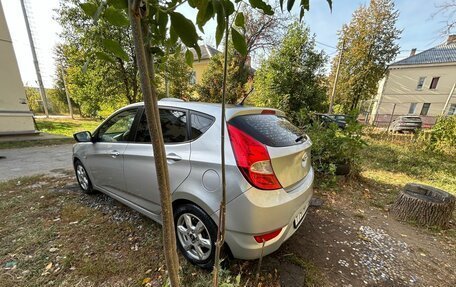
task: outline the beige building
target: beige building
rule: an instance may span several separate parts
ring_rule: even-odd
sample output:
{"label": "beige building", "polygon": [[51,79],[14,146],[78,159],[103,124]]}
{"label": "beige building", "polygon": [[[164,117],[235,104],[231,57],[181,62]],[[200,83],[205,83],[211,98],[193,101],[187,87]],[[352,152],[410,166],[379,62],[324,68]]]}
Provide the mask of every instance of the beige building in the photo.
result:
{"label": "beige building", "polygon": [[193,69],[193,73],[191,81],[194,84],[200,84],[202,80],[204,72],[206,71],[209,65],[211,58],[217,54],[221,53],[216,49],[208,45],[204,44],[205,45],[200,45],[201,55],[201,57],[198,61],[198,57],[195,51],[192,49],[194,56]]}
{"label": "beige building", "polygon": [[423,127],[429,127],[434,124],[437,116],[444,115],[451,115],[456,114],[456,96],[456,92],[454,88],[456,84],[456,35],[451,35],[445,43],[432,48],[417,54],[415,54],[416,49],[412,50],[411,55],[407,58],[389,65],[387,76],[380,82],[377,96],[374,102],[370,122],[378,126],[385,126],[389,124],[390,120],[395,118],[400,115],[417,115],[421,117],[423,122]]}
{"label": "beige building", "polygon": [[20,134],[35,133],[33,118],[26,101],[25,91],[21,80],[17,62],[15,56],[11,39],[1,3],[0,4],[0,135],[13,134]]}

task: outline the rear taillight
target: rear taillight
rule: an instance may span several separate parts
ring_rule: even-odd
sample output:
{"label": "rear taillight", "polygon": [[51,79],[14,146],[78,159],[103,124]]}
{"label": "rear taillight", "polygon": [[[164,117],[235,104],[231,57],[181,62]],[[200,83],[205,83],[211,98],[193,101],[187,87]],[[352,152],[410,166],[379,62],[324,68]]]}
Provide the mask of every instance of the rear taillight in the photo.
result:
{"label": "rear taillight", "polygon": [[231,143],[238,167],[250,184],[251,184],[257,188],[267,190],[272,190],[282,188],[274,173],[268,152],[265,146],[241,130],[231,125],[227,125]]}
{"label": "rear taillight", "polygon": [[263,241],[265,242],[270,240],[278,236],[280,233],[282,229],[282,228],[276,230],[266,234],[254,236],[255,240],[259,243],[263,243]]}

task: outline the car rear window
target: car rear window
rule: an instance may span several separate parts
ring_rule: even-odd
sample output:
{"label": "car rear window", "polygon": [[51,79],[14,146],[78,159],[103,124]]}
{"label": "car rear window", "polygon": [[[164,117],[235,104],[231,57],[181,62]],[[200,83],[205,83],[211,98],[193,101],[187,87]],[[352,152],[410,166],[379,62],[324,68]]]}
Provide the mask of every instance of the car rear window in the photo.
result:
{"label": "car rear window", "polygon": [[307,140],[307,138],[301,130],[288,121],[285,117],[269,114],[257,114],[253,115],[244,115],[233,118],[228,123],[245,132],[260,142],[268,146],[275,147],[282,147],[300,144]]}
{"label": "car rear window", "polygon": [[405,117],[404,116],[403,121],[414,122],[421,122],[421,118],[417,117]]}

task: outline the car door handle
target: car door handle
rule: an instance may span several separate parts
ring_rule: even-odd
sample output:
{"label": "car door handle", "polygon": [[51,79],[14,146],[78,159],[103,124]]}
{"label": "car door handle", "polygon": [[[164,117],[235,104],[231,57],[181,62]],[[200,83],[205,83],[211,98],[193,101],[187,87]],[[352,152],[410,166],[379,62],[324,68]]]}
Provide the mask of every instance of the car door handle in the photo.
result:
{"label": "car door handle", "polygon": [[178,161],[182,160],[182,158],[178,155],[174,153],[170,153],[166,155],[167,160]]}
{"label": "car door handle", "polygon": [[112,150],[114,151],[111,151],[111,155],[114,159],[115,158],[121,154],[116,150]]}

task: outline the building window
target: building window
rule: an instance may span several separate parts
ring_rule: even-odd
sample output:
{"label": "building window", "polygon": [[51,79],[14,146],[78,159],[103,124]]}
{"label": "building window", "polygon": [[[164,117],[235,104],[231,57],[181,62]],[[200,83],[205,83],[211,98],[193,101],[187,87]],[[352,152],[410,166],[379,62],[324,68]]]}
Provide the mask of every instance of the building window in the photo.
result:
{"label": "building window", "polygon": [[456,115],[456,104],[451,104],[448,112],[448,115]]}
{"label": "building window", "polygon": [[431,104],[429,103],[424,103],[422,107],[420,115],[425,116],[427,115]]}
{"label": "building window", "polygon": [[438,82],[440,77],[433,77],[433,78],[430,85],[429,89],[436,89],[437,87]]}
{"label": "building window", "polygon": [[423,88],[424,82],[426,78],[427,77],[420,77],[417,85],[417,88],[415,89],[420,90]]}
{"label": "building window", "polygon": [[417,103],[411,103],[408,114],[415,114],[416,112]]}
{"label": "building window", "polygon": [[190,84],[195,85],[196,83],[196,72],[194,71],[192,71],[190,77]]}

